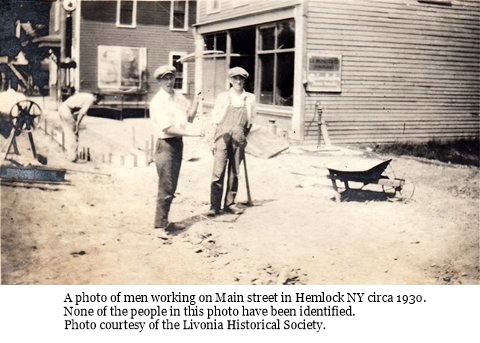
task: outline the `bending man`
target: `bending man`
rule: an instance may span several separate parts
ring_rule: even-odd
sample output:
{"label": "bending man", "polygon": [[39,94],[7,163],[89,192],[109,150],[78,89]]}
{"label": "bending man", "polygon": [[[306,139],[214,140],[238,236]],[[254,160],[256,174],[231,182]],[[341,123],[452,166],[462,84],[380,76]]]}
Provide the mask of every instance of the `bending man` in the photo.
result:
{"label": "bending man", "polygon": [[67,156],[70,161],[76,162],[78,153],[78,145],[80,124],[89,109],[93,104],[97,104],[103,97],[97,93],[92,94],[90,93],[84,93],[80,92],[71,96],[60,105],[59,110],[59,115],[65,137],[65,147],[67,152]]}

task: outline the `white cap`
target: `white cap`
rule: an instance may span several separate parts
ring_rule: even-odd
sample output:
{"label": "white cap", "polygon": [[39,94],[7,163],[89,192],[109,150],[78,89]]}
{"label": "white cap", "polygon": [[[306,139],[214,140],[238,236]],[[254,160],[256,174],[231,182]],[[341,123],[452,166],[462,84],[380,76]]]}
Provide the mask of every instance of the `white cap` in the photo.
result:
{"label": "white cap", "polygon": [[153,76],[155,79],[159,79],[163,77],[168,74],[174,74],[176,73],[176,69],[174,66],[168,65],[162,65],[156,69],[153,75]]}

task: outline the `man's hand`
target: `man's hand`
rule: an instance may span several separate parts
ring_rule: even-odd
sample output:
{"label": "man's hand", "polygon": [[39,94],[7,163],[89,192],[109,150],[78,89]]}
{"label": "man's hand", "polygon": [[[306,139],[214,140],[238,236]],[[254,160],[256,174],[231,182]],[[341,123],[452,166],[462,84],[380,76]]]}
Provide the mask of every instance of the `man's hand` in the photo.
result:
{"label": "man's hand", "polygon": [[243,126],[237,125],[239,126],[234,127],[231,131],[232,138],[234,142],[235,143],[239,146],[241,147],[245,147],[247,143],[245,134],[245,130]]}

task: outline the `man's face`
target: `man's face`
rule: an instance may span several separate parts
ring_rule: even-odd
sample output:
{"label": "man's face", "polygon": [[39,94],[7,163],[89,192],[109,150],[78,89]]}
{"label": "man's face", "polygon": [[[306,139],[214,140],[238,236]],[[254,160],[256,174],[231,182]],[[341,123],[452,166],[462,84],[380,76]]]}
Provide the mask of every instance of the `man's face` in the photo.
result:
{"label": "man's face", "polygon": [[245,82],[245,79],[241,76],[237,75],[235,76],[230,78],[230,82],[235,90],[239,91],[243,90]]}
{"label": "man's face", "polygon": [[169,92],[173,91],[173,88],[175,80],[175,75],[170,73],[165,75],[159,80],[160,84],[160,87],[164,89],[165,91]]}

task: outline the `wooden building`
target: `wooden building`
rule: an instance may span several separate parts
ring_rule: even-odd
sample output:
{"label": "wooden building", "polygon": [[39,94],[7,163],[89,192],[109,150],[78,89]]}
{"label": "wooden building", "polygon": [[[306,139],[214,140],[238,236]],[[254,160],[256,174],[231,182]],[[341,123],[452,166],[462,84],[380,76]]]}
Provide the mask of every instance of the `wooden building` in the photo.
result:
{"label": "wooden building", "polygon": [[197,54],[207,50],[223,51],[196,60],[196,80],[204,90],[207,110],[212,104],[217,93],[227,87],[226,74],[229,67],[242,66],[251,74],[247,87],[256,94],[258,105],[258,122],[262,125],[274,120],[278,130],[294,141],[317,141],[321,118],[325,120],[332,143],[370,143],[472,137],[479,137],[480,75],[480,2],[475,0],[265,0],[207,0],[198,2],[198,18],[195,26]]}
{"label": "wooden building", "polygon": [[71,87],[77,91],[100,92],[106,96],[99,106],[112,106],[116,108],[147,108],[149,101],[158,89],[157,83],[153,78],[153,73],[158,66],[171,63],[177,67],[177,78],[175,87],[188,96],[194,93],[195,72],[194,63],[177,63],[178,59],[194,51],[194,39],[192,28],[196,21],[196,1],[143,1],[137,0],[87,1],[52,1],[51,11],[50,36],[42,38],[44,46],[51,46],[57,56],[59,69],[57,85],[61,88]]}

